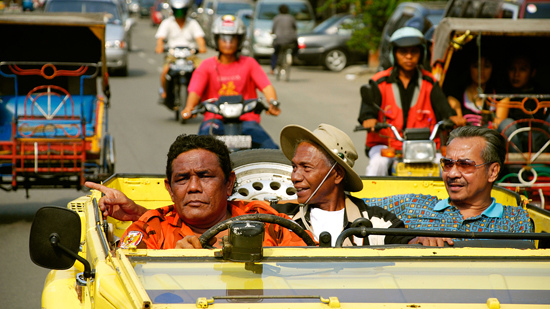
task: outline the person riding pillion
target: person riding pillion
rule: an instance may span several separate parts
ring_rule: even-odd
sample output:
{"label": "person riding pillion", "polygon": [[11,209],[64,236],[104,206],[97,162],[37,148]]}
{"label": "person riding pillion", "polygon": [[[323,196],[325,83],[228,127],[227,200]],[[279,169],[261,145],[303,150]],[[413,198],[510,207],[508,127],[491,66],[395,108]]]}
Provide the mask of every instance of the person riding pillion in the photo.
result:
{"label": "person riding pillion", "polygon": [[[156,43],[155,52],[159,54],[164,52],[165,44],[165,39],[169,48],[180,47],[187,47],[191,49],[195,49],[198,53],[206,53],[206,46],[204,38],[204,32],[196,20],[187,17],[187,13],[192,4],[190,0],[169,0],[173,15],[162,21],[155,35]],[[165,59],[160,77],[161,83],[160,93],[161,99],[165,99],[167,90],[166,87],[166,78],[169,68],[169,64],[176,60],[173,56],[167,55]],[[196,68],[200,63],[199,57],[190,57],[193,61]]]}
{"label": "person riding pillion", "polygon": [[426,54],[426,46],[424,36],[419,30],[411,27],[404,27],[395,31],[390,38],[392,49],[391,57],[392,67],[373,76],[369,83],[360,88],[362,100],[358,121],[365,128],[370,129],[366,142],[366,154],[370,159],[366,172],[366,176],[386,176],[392,159],[381,156],[381,150],[390,146],[398,150],[402,150],[402,143],[398,141],[389,129],[383,129],[378,132],[374,132],[375,123],[385,121],[401,131],[407,128],[433,128],[438,121],[449,118],[456,124],[460,122],[455,112],[450,106],[446,97],[431,73],[423,69],[421,65]]}
{"label": "person riding pillion", "polygon": [[[268,114],[276,116],[280,113],[277,100],[277,95],[266,74],[256,60],[250,57],[239,55],[246,33],[246,27],[243,21],[232,15],[225,15],[216,18],[212,26],[212,33],[214,37],[215,46],[220,55],[205,60],[194,72],[188,88],[189,93],[186,106],[182,113],[182,118],[187,119],[191,117],[192,110],[202,101],[223,96],[242,95],[245,100],[257,98],[256,88],[260,90],[264,95],[269,104]],[[278,149],[278,147],[260,125],[260,115],[254,112],[247,112],[239,118],[243,123],[243,134],[252,136],[253,148],[265,148]],[[213,126],[213,134],[224,135],[224,130],[221,116],[206,112],[199,130],[199,135],[208,135],[210,126]]]}

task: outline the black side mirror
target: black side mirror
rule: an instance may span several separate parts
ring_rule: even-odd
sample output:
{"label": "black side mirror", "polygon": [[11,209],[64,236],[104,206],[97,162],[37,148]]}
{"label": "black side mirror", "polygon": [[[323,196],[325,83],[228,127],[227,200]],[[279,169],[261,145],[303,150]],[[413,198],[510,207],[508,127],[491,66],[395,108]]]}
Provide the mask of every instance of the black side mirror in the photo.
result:
{"label": "black side mirror", "polygon": [[[72,267],[75,261],[79,249],[81,234],[81,221],[79,215],[74,211],[64,208],[50,206],[46,206],[37,210],[30,232],[29,249],[31,260],[37,265],[45,268],[63,270]],[[67,250],[73,253],[73,255],[66,253]]]}

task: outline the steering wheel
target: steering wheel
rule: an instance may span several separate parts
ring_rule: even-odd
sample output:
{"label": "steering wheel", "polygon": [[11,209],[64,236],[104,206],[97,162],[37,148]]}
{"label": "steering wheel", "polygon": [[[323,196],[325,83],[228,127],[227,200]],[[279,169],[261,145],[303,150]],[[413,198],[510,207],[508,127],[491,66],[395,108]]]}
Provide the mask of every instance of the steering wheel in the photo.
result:
{"label": "steering wheel", "polygon": [[316,244],[306,231],[299,225],[295,222],[272,214],[248,214],[229,218],[215,225],[202,234],[199,238],[199,240],[203,248],[213,248],[208,245],[209,240],[219,233],[229,228],[230,224],[236,221],[257,221],[267,223],[273,223],[291,230],[296,234],[309,246],[316,246]]}

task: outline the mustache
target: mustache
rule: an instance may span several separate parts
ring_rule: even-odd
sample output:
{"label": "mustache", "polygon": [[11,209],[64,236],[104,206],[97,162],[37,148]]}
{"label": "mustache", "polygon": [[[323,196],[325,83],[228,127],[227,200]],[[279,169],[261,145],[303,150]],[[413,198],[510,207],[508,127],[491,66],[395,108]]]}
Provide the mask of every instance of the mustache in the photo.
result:
{"label": "mustache", "polygon": [[448,185],[458,185],[462,186],[466,184],[465,182],[456,180],[449,180],[445,183]]}

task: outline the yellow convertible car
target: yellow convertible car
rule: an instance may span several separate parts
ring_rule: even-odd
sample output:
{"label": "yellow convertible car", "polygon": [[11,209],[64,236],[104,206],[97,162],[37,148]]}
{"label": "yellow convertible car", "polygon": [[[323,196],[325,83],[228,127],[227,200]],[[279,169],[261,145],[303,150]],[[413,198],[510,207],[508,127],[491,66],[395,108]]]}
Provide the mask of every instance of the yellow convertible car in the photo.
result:
{"label": "yellow convertible car", "polygon": [[[126,227],[126,222],[103,220],[96,203],[102,194],[97,191],[70,202],[67,208],[45,207],[37,212],[31,231],[30,247],[32,260],[39,265],[52,269],[46,280],[42,300],[42,308],[529,308],[547,308],[550,304],[550,253],[547,234],[541,232],[550,230],[550,213],[534,206],[522,204],[519,196],[508,190],[495,187],[493,196],[500,202],[527,208],[536,225],[536,233],[528,234],[541,240],[535,242],[511,241],[504,245],[487,240],[485,245],[474,247],[468,245],[438,248],[415,245],[395,245],[351,247],[264,247],[251,241],[240,247],[238,236],[231,233],[223,249],[173,249],[169,250],[121,249],[116,247],[116,240]],[[107,186],[120,190],[141,205],[154,208],[172,203],[164,187],[163,176],[116,175],[105,182]],[[365,189],[356,195],[360,197],[373,197],[400,193],[421,192],[445,197],[446,193],[442,180],[435,178],[393,178],[364,178]],[[289,175],[281,172],[269,178],[240,181],[239,188],[245,187],[245,182],[271,184],[279,190],[288,191]],[[381,231],[363,228],[365,233],[376,233]]]}

